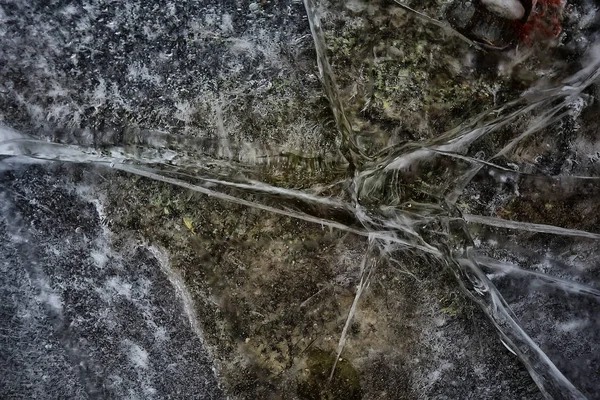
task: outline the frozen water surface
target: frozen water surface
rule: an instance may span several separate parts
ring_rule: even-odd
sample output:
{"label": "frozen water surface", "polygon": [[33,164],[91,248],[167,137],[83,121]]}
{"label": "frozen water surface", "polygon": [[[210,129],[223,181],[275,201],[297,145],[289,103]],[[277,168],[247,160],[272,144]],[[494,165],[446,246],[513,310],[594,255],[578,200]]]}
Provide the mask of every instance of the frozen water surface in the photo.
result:
{"label": "frozen water surface", "polygon": [[274,2],[194,1],[0,1],[0,297],[0,394],[2,398],[178,398],[395,399],[598,398],[600,366],[599,308],[600,294],[600,149],[597,118],[600,54],[598,5],[591,1],[407,1],[315,0]]}

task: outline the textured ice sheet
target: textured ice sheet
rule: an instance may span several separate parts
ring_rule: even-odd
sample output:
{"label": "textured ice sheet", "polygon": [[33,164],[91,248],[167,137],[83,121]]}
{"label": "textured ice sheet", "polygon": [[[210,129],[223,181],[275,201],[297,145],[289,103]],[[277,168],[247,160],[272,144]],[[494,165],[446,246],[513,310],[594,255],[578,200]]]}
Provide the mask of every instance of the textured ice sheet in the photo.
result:
{"label": "textured ice sheet", "polygon": [[123,399],[196,398],[211,399],[222,398],[211,363],[185,300],[185,292],[169,272],[168,264],[163,264],[144,246],[124,244],[117,250],[110,244],[109,231],[102,221],[100,204],[96,199],[88,198],[84,187],[64,186],[59,177],[61,171],[56,169],[50,174],[40,166],[0,172],[0,266],[1,370],[0,398],[116,398]]}

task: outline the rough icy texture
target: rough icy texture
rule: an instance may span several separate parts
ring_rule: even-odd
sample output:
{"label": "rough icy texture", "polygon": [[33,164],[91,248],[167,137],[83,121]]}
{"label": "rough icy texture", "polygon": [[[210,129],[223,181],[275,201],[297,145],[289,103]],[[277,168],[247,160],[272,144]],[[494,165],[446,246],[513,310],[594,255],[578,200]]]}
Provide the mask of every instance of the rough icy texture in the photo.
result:
{"label": "rough icy texture", "polygon": [[[236,398],[389,398],[537,398],[541,396],[520,361],[507,350],[482,313],[458,290],[456,279],[440,260],[412,250],[392,252],[375,264],[373,277],[360,298],[333,375],[339,340],[360,284],[360,264],[367,250],[366,237],[212,198],[156,181],[92,166],[17,166],[2,164],[2,287],[2,370],[11,376],[2,385],[3,397],[99,397],[182,398],[220,396],[212,369],[213,363],[226,394]],[[214,157],[191,175],[217,170],[224,158],[252,159],[257,155],[282,152],[324,153],[337,147],[336,127],[317,76],[314,47],[302,3],[189,2],[158,3],[150,1],[0,2],[0,110],[2,122],[29,134],[68,143],[91,144],[110,161],[109,145],[138,144]],[[539,120],[550,104],[483,135],[469,123],[453,133],[461,139],[442,149],[475,158],[467,161],[436,157],[421,148],[476,114],[519,97],[531,85],[550,89],[577,68],[595,17],[576,18],[577,9],[570,13],[571,30],[547,50],[543,46],[497,53],[480,52],[394,4],[383,2],[319,2],[328,53],[341,90],[333,93],[344,106],[359,148],[371,156],[384,147],[408,142],[412,146],[392,148],[366,166],[356,189],[364,211],[381,212],[368,204],[391,205],[394,210],[423,213],[416,229],[441,250],[454,244],[441,223],[432,225],[424,205],[457,207],[461,212],[597,231],[597,185],[545,177],[538,182],[533,174],[598,174],[597,135],[593,112],[579,118],[596,88],[570,100],[571,113],[549,124]],[[488,277],[496,283],[530,335],[584,393],[593,395],[596,341],[593,303],[577,297],[571,309],[553,289],[537,292],[538,283],[490,272]],[[594,244],[477,230],[471,226],[477,252],[542,273],[561,270],[494,247],[501,236],[540,253],[562,258],[570,273],[594,263]],[[344,169],[314,169],[322,160],[313,160],[313,169],[265,172],[264,180],[281,186],[306,188],[316,181],[330,183],[346,175]],[[320,213],[319,208],[287,196],[218,190],[286,209]],[[520,132],[538,126],[543,129],[497,160],[501,169],[481,167],[477,159],[489,159]],[[416,2],[420,10],[442,19],[445,10],[436,1]],[[338,210],[326,216],[362,230],[355,217]],[[583,275],[562,273],[594,288],[593,267]],[[53,157],[41,143],[29,145],[27,155]],[[457,177],[475,170],[463,193]],[[479,125],[495,125],[496,112],[484,115]],[[346,198],[333,186],[319,192]],[[574,333],[585,340],[571,347]],[[506,112],[527,106],[527,99]],[[177,184],[194,180],[188,173]]]}
{"label": "rough icy texture", "polygon": [[332,149],[333,141],[324,122],[329,118],[315,70],[314,52],[302,3],[290,1],[284,3],[219,1],[135,1],[118,2],[101,0],[71,1],[15,1],[0,2],[0,34],[3,40],[0,55],[0,116],[14,128],[37,135],[45,134],[63,141],[91,144],[152,143],[154,135],[176,147],[179,140],[187,140],[185,150],[225,157],[252,159],[253,155],[276,154],[281,151],[293,151],[297,153],[321,153]]}
{"label": "rough icy texture", "polygon": [[111,242],[100,203],[86,187],[60,178],[65,172],[62,166],[18,166],[8,171],[4,160],[0,174],[0,254],[1,262],[0,317],[2,321],[0,369],[3,376],[0,391],[2,398],[74,399],[91,398],[115,399],[222,398],[202,337],[192,324],[196,324],[186,307],[181,287],[177,287],[176,279],[145,245],[123,243],[117,250]]}

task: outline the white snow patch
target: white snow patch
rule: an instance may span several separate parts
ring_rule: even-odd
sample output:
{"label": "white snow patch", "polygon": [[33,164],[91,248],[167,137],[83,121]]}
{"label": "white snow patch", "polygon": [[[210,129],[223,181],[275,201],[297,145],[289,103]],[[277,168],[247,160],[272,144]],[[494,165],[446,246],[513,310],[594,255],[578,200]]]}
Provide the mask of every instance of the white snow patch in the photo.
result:
{"label": "white snow patch", "polygon": [[345,5],[346,8],[356,13],[364,11],[367,7],[366,3],[360,0],[348,0]]}
{"label": "white snow patch", "polygon": [[230,50],[233,54],[241,54],[246,53],[253,56],[256,54],[257,47],[255,43],[245,38],[233,38],[228,41],[231,43]]}
{"label": "white snow patch", "polygon": [[156,389],[151,386],[144,384],[143,387],[143,392],[148,396],[152,396],[156,395],[157,392]]}
{"label": "white snow patch", "polygon": [[111,277],[105,282],[105,286],[108,292],[111,292],[117,295],[125,296],[128,300],[131,300],[131,296],[132,284],[124,282],[118,277]]}
{"label": "white snow patch", "polygon": [[137,367],[144,369],[148,369],[148,352],[138,345],[134,343],[127,341],[129,346],[129,359],[132,364]]}
{"label": "white snow patch", "polygon": [[226,13],[222,15],[221,24],[219,25],[220,29],[224,32],[229,33],[233,32],[234,30],[231,16]]}
{"label": "white snow patch", "polygon": [[175,114],[175,118],[186,123],[191,122],[193,116],[196,111],[195,107],[187,101],[179,102],[174,104],[177,110]]}
{"label": "white snow patch", "polygon": [[444,362],[439,368],[429,373],[428,376],[429,383],[430,385],[439,380],[445,372],[454,368],[453,364],[448,362]]}
{"label": "white snow patch", "polygon": [[574,319],[569,321],[562,323],[557,324],[556,327],[558,330],[564,333],[569,333],[582,328],[590,324],[588,320],[580,319]]}
{"label": "white snow patch", "polygon": [[206,14],[204,18],[206,25],[211,26],[215,25],[218,18],[218,16],[215,12],[213,8],[206,13]]}
{"label": "white snow patch", "polygon": [[79,11],[76,6],[72,5],[66,5],[59,13],[66,17],[71,17],[79,13]]}
{"label": "white snow patch", "polygon": [[98,107],[106,103],[107,99],[107,92],[106,83],[104,79],[103,78],[99,78],[99,83],[92,94],[92,100],[94,101],[93,106]]}
{"label": "white snow patch", "polygon": [[93,250],[90,255],[91,257],[94,261],[95,265],[99,268],[104,268],[108,262],[108,256],[103,252],[97,251],[99,250]]}
{"label": "white snow patch", "polygon": [[161,343],[166,342],[169,340],[169,336],[166,328],[161,326],[155,328],[154,333],[154,338],[157,342]]}
{"label": "white snow patch", "polygon": [[66,121],[71,114],[71,110],[69,104],[56,104],[51,106],[50,105],[46,118],[49,121],[61,122]]}
{"label": "white snow patch", "polygon": [[60,312],[63,308],[61,298],[56,293],[48,291],[49,290],[42,290],[42,291],[38,297],[39,300],[44,303],[48,305],[54,310]]}

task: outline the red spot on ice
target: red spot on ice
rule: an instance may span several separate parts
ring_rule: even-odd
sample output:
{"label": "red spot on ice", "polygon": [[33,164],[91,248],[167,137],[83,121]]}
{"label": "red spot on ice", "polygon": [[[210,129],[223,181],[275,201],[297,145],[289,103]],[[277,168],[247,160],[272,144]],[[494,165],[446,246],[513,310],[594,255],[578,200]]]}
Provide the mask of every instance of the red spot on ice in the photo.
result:
{"label": "red spot on ice", "polygon": [[557,36],[561,31],[560,18],[564,5],[562,0],[534,0],[532,6],[531,12],[528,18],[524,23],[518,21],[517,26],[520,41],[530,46],[536,39],[545,38],[552,38]]}

